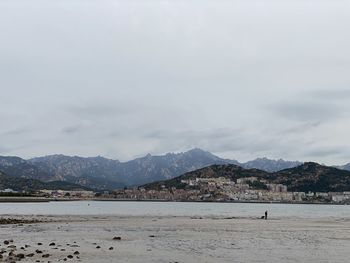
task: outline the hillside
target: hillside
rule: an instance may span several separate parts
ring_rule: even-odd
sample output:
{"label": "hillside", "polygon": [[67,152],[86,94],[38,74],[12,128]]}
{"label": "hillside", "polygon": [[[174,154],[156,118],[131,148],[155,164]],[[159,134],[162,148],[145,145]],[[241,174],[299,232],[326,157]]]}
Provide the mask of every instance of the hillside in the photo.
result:
{"label": "hillside", "polygon": [[288,186],[289,191],[312,192],[337,192],[350,191],[350,172],[331,167],[323,166],[316,163],[305,163],[297,167],[283,170],[278,172],[272,173],[254,169],[245,169],[235,165],[215,165],[187,173],[179,177],[170,180],[162,181],[144,185],[145,189],[160,189],[163,184],[168,188],[173,187],[180,189],[184,188],[187,186],[183,184],[182,185],[181,180],[200,178],[211,178],[224,177],[235,181],[240,178],[247,177],[255,177],[267,180],[271,183],[279,184],[283,184]]}
{"label": "hillside", "polygon": [[287,169],[276,173],[270,174],[268,178],[269,179],[276,183],[286,184],[291,191],[301,191],[306,192],[310,191],[315,192],[317,191],[322,192],[335,192],[350,191],[350,172],[345,170],[341,170],[333,167],[324,166],[316,163],[309,162],[299,166],[291,169]]}
{"label": "hillside", "polygon": [[0,189],[4,189],[9,188],[18,191],[33,191],[45,189],[52,190],[59,190],[57,189],[66,190],[90,190],[89,188],[83,187],[82,186],[66,182],[58,181],[47,182],[47,183],[34,179],[27,179],[9,176],[1,172],[0,173]]}
{"label": "hillside", "polygon": [[194,171],[186,173],[184,175],[168,180],[156,182],[142,186],[148,189],[160,189],[163,184],[168,188],[171,187],[176,187],[177,189],[181,189],[186,186],[180,182],[183,180],[193,179],[200,178],[215,178],[222,177],[227,178],[233,181],[235,181],[240,178],[249,177],[258,177],[262,179],[269,177],[269,173],[267,172],[255,169],[245,169],[241,167],[236,165],[227,164],[225,165],[214,165],[207,167]]}

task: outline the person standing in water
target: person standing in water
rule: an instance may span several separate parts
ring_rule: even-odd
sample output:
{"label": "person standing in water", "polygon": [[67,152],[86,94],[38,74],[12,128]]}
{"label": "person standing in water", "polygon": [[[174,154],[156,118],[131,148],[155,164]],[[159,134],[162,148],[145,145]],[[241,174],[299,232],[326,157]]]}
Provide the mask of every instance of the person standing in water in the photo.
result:
{"label": "person standing in water", "polygon": [[268,213],[267,209],[265,212],[265,216],[264,219],[267,220]]}

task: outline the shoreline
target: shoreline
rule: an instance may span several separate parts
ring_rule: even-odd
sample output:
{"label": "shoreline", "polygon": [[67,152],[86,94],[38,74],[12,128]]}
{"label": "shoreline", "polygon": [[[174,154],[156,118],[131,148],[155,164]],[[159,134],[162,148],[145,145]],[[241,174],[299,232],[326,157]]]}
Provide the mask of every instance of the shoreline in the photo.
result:
{"label": "shoreline", "polygon": [[[318,262],[348,262],[348,248],[350,244],[350,220],[316,219],[297,219],[287,218],[282,220],[273,218],[266,220],[251,218],[227,218],[152,216],[78,216],[17,216],[26,219],[41,219],[47,222],[37,223],[0,225],[1,243],[7,240],[13,240],[11,244],[17,247],[16,254],[21,253],[27,256],[22,262],[43,262],[42,254],[47,256],[46,261],[56,262],[67,261],[75,262],[79,261],[88,263],[103,262],[101,263],[124,262],[138,263],[145,262],[167,263],[182,262],[192,262],[196,263],[205,262],[236,262],[269,262],[273,261],[287,263]],[[36,253],[37,249],[44,253]],[[32,257],[26,258],[33,253]]]}
{"label": "shoreline", "polygon": [[60,202],[85,201],[108,202],[158,202],[163,203],[161,202],[168,203],[166,202],[173,203],[226,203],[231,204],[235,203],[240,204],[289,204],[294,205],[292,204],[299,205],[326,205],[343,206],[350,205],[345,203],[336,203],[314,202],[299,202],[267,201],[217,201],[207,201],[209,200],[204,201],[184,200],[169,200],[159,199],[155,200],[155,199],[146,200],[124,199],[102,198],[81,199],[75,198],[57,198],[35,197],[5,197],[1,196],[0,199],[0,203],[37,203]]}

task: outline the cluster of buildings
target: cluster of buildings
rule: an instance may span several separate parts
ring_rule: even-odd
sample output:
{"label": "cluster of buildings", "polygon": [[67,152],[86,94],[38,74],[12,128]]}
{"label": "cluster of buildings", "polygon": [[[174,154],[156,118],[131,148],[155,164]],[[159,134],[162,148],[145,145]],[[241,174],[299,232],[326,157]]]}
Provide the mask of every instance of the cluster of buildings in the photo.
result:
{"label": "cluster of buildings", "polygon": [[256,177],[249,177],[237,179],[235,182],[223,177],[217,178],[200,178],[181,180],[181,190],[174,187],[168,188],[163,184],[158,190],[150,189],[138,188],[119,190],[113,191],[113,197],[117,199],[142,200],[156,200],[179,201],[226,201],[249,202],[322,202],[345,203],[350,203],[350,192],[336,193],[288,192],[287,185],[277,184],[272,184],[265,180],[261,180]]}
{"label": "cluster of buildings", "polygon": [[92,191],[74,191],[56,190],[40,190],[39,193],[40,195],[53,198],[69,198],[86,199],[90,199],[94,197],[95,197],[95,193]]}

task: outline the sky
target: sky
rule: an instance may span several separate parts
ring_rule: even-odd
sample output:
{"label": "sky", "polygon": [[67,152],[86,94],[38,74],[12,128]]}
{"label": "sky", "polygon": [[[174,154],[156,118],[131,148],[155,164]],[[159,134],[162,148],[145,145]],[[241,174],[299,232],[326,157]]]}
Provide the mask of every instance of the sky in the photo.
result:
{"label": "sky", "polygon": [[334,0],[99,0],[0,0],[0,155],[14,155],[26,158],[58,153],[70,155],[93,156],[99,155],[124,161],[150,153],[180,152],[196,147],[210,151],[220,156],[245,161],[259,157],[318,162],[329,164],[342,164],[350,162],[350,1]]}

